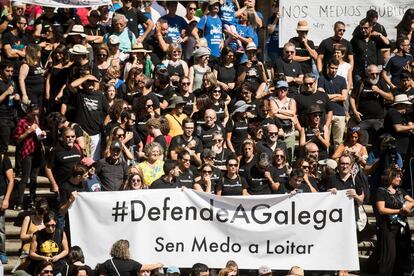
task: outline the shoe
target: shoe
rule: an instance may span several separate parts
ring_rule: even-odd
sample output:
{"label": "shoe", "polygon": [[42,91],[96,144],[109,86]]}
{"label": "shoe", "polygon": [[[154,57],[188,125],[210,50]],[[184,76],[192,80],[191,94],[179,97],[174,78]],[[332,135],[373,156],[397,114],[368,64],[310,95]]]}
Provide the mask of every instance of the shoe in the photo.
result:
{"label": "shoe", "polygon": [[0,253],[0,260],[2,264],[7,264],[8,262],[8,258],[6,254],[4,253]]}
{"label": "shoe", "polygon": [[19,204],[15,206],[15,210],[18,211],[22,211],[23,209],[23,205],[21,204]]}

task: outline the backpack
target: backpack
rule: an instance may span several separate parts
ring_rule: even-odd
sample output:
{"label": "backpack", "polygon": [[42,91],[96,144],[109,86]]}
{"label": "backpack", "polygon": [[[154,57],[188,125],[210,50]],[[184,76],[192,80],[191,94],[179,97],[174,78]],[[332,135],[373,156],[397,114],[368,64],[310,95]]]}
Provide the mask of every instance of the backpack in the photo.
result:
{"label": "backpack", "polygon": [[82,153],[84,157],[90,157],[91,155],[91,139],[89,134],[85,131],[83,129],[79,124],[74,123],[70,126],[73,128],[75,127],[73,126],[79,126],[81,128],[84,139],[84,144],[85,146],[83,150],[82,148]]}

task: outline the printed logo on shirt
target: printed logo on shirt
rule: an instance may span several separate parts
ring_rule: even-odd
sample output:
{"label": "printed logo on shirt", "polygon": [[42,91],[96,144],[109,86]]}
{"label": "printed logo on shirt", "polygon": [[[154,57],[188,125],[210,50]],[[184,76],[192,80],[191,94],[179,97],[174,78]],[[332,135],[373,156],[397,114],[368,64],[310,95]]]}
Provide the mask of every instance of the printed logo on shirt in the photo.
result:
{"label": "printed logo on shirt", "polygon": [[88,110],[89,111],[94,111],[98,110],[98,105],[99,101],[97,100],[90,99],[88,98],[84,98],[84,103],[86,107]]}
{"label": "printed logo on shirt", "polygon": [[57,243],[55,241],[51,240],[47,240],[41,244],[40,249],[40,253],[42,253],[41,255],[49,257],[52,257],[56,255],[59,251],[59,247]]}

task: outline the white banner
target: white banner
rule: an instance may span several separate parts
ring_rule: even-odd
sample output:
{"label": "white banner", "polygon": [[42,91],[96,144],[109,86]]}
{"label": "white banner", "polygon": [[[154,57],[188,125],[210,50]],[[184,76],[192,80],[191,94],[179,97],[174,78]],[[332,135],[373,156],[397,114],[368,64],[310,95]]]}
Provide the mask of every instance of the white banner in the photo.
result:
{"label": "white banner", "polygon": [[110,0],[21,0],[22,3],[42,6],[60,8],[73,8],[90,7],[108,5],[112,5],[112,1]]}
{"label": "white banner", "polygon": [[280,24],[280,48],[291,38],[297,36],[296,29],[298,20],[307,20],[310,28],[308,37],[317,45],[324,39],[333,35],[333,26],[336,21],[343,21],[346,25],[346,32],[344,37],[349,40],[352,38],[352,32],[359,23],[361,19],[365,18],[366,12],[370,9],[375,9],[379,15],[378,23],[383,24],[388,34],[388,39],[396,40],[396,31],[395,26],[399,23],[407,9],[414,8],[414,2],[411,0],[335,0],[328,1],[324,0],[280,0],[281,15]]}
{"label": "white banner", "polygon": [[132,258],[142,263],[151,263],[160,262],[167,266],[190,267],[198,261],[216,268],[224,267],[227,260],[235,260],[241,269],[256,269],[264,263],[273,269],[288,269],[294,265],[299,265],[307,270],[359,270],[354,207],[353,201],[346,196],[344,190],[335,195],[329,193],[299,194],[294,196],[280,195],[241,197],[219,197],[190,190],[151,190],[90,193],[81,193],[69,211],[72,245],[79,245],[83,250],[87,264],[93,266],[108,259],[111,245],[119,239],[129,239]]}

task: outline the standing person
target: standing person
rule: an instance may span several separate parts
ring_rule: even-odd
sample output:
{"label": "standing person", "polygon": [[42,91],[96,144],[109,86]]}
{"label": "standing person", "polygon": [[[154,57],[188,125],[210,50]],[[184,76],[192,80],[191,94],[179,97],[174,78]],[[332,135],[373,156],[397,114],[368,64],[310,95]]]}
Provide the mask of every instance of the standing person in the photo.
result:
{"label": "standing person", "polygon": [[121,159],[121,155],[123,146],[121,141],[117,140],[113,140],[110,146],[110,153],[109,157],[104,158],[97,161],[96,168],[96,173],[99,178],[101,182],[101,186],[103,191],[119,191],[124,185],[127,180],[128,176],[128,170],[127,163]]}
{"label": "standing person", "polygon": [[365,18],[360,21],[359,25],[361,31],[359,34],[355,34],[351,40],[352,47],[354,52],[354,67],[353,74],[356,79],[360,79],[365,72],[365,70],[370,64],[381,65],[383,64],[382,57],[382,49],[389,49],[389,42],[388,38],[380,33],[375,33],[373,30],[373,22],[366,18]]}
{"label": "standing person", "polygon": [[19,72],[19,85],[22,96],[22,103],[28,105],[29,103],[34,104],[41,107],[43,106],[43,100],[45,96],[45,70],[42,65],[40,60],[41,56],[41,47],[35,44],[27,46],[24,61],[20,67]]}
{"label": "standing person", "polygon": [[60,184],[67,180],[70,176],[73,166],[79,162],[82,158],[82,153],[81,148],[74,144],[76,139],[75,130],[69,127],[63,130],[61,134],[62,136],[62,141],[55,146],[50,149],[47,159],[45,169],[45,173],[48,178],[51,185],[51,190],[57,194],[58,196]]}
{"label": "standing person", "polygon": [[290,88],[290,92],[289,96],[296,95],[299,93],[299,86],[303,83],[303,79],[304,75],[302,71],[301,65],[295,59],[296,52],[296,48],[295,44],[289,42],[284,45],[283,50],[283,54],[281,58],[279,58],[273,66],[275,74],[283,74],[286,79],[285,79],[288,83]]}
{"label": "standing person", "polygon": [[24,193],[26,187],[30,182],[30,201],[29,205],[32,206],[36,196],[37,178],[41,164],[43,153],[41,141],[42,139],[46,138],[46,132],[39,127],[39,123],[40,107],[30,107],[27,114],[26,118],[23,118],[18,121],[14,134],[14,139],[17,141],[19,150],[18,155],[22,168],[22,177],[19,183],[18,195],[17,210],[23,209]]}
{"label": "standing person", "polygon": [[219,63],[215,65],[213,71],[217,79],[217,83],[224,91],[228,93],[232,92],[235,87],[237,78],[236,72],[235,59],[235,53],[230,47],[226,46],[222,49],[220,58]]}
{"label": "standing person", "polygon": [[[104,41],[107,45],[108,43],[115,44],[119,44],[119,48],[122,52],[126,52],[131,51],[133,45],[136,44],[136,36],[127,26],[128,21],[124,14],[115,14],[112,20],[113,32],[105,34]],[[116,41],[118,43],[112,43]]]}
{"label": "standing person", "polygon": [[157,269],[163,266],[161,263],[151,264],[142,264],[130,258],[129,242],[126,240],[117,240],[112,246],[110,254],[111,258],[103,263],[101,267],[102,271],[104,275],[112,276],[129,275],[138,275],[140,271],[149,271]]}
{"label": "standing person", "polygon": [[14,122],[15,118],[13,104],[14,106],[14,101],[20,100],[20,96],[16,93],[18,92],[15,84],[12,79],[14,70],[12,62],[6,61],[2,61],[0,65],[0,126],[1,130],[0,137],[0,153],[6,153],[8,150],[8,146],[10,142],[11,133],[14,126]]}
{"label": "standing person", "polygon": [[201,32],[203,37],[205,37],[208,43],[208,47],[211,51],[211,56],[217,59],[220,57],[220,51],[223,46],[223,41],[222,22],[218,14],[220,9],[220,0],[209,0],[209,4],[208,8],[209,12],[208,14],[203,16],[198,23],[196,28],[193,29],[192,34],[195,38],[197,43],[200,39],[199,32]]}
{"label": "standing person", "polygon": [[186,30],[188,27],[186,20],[182,17],[178,15],[176,15],[177,7],[178,4],[177,1],[168,1],[166,5],[169,12],[165,15],[160,17],[161,20],[166,20],[168,23],[169,29],[168,27],[168,32],[167,36],[170,37],[173,43],[182,44],[182,43],[187,41]]}
{"label": "standing person", "polygon": [[242,100],[236,102],[234,106],[234,110],[231,115],[229,121],[227,122],[225,130],[226,134],[226,144],[228,149],[234,154],[238,156],[242,156],[242,144],[244,140],[248,138],[248,121],[246,113],[251,106]]}
{"label": "standing person", "polygon": [[354,64],[353,51],[351,43],[347,40],[343,38],[344,34],[346,30],[345,27],[345,23],[341,21],[337,21],[334,25],[334,35],[326,39],[321,42],[318,49],[317,66],[318,72],[323,72],[324,67],[329,60],[333,57],[334,47],[335,44],[341,44],[345,46],[347,50],[346,51],[346,61],[350,63],[353,68]]}
{"label": "standing person", "polygon": [[191,166],[191,156],[189,152],[185,150],[181,150],[183,151],[178,152],[177,156],[178,164],[180,172],[178,178],[177,176],[176,183],[177,187],[183,187],[192,188],[194,183],[199,179],[199,177],[195,168],[195,167]]}
{"label": "standing person", "polygon": [[186,103],[182,97],[178,96],[173,96],[170,100],[168,107],[170,109],[170,113],[166,114],[165,117],[168,121],[170,129],[169,135],[172,137],[178,136],[183,134],[183,127],[182,129],[184,119],[186,119],[187,115],[183,113],[183,109]]}
{"label": "standing person", "polygon": [[150,187],[150,189],[161,189],[172,188],[176,188],[180,187],[178,184],[177,179],[180,175],[180,170],[178,161],[174,160],[166,160],[164,163],[163,167],[164,175],[159,178],[152,183]]}
{"label": "standing person", "polygon": [[261,153],[259,158],[255,165],[251,167],[250,171],[247,173],[248,191],[249,195],[254,195],[267,194],[278,193],[282,192],[280,182],[278,178],[277,173],[275,169],[271,163],[272,157],[270,157],[265,153]]}
{"label": "standing person", "polygon": [[238,161],[236,157],[229,157],[226,162],[227,171],[218,183],[216,187],[216,195],[220,196],[239,195],[249,195],[247,191],[248,185],[245,179],[239,175],[239,171],[238,169],[239,165]]}
{"label": "standing person", "polygon": [[267,54],[270,60],[270,64],[275,64],[277,59],[281,56],[281,50],[279,47],[279,20],[280,16],[279,5],[279,0],[273,0],[271,10],[271,15],[269,19],[267,21],[267,30],[268,38],[266,42],[266,46]]}
{"label": "standing person", "polygon": [[411,47],[410,53],[413,54],[414,52],[414,38],[413,33],[414,27],[413,29],[414,13],[414,8],[410,8],[405,11],[405,12],[401,20],[396,27],[397,31],[397,37],[407,36],[409,40]]}
{"label": "standing person", "polygon": [[414,207],[414,199],[409,196],[405,190],[400,187],[401,185],[402,174],[401,170],[397,168],[390,168],[385,171],[383,177],[383,186],[379,188],[376,193],[376,204],[375,206],[378,211],[377,219],[378,231],[378,245],[379,249],[378,276],[404,275],[409,274],[412,269],[412,253],[410,229],[407,221],[407,217],[412,211]]}
{"label": "standing person", "polygon": [[298,36],[290,39],[289,42],[295,44],[296,50],[296,54],[292,60],[299,62],[301,66],[302,72],[304,74],[308,73],[312,73],[312,67],[314,63],[317,59],[317,52],[314,45],[313,41],[308,39],[309,26],[307,20],[300,20],[297,25],[296,31]]}
{"label": "standing person", "polygon": [[347,101],[348,96],[347,85],[345,78],[341,76],[337,75],[339,63],[336,59],[331,59],[327,64],[326,73],[321,75],[318,81],[318,89],[323,92],[327,93],[330,101],[330,105],[333,111],[333,116],[332,120],[331,129],[333,135],[334,147],[335,148],[341,144],[343,140],[343,136],[346,128],[346,117],[345,104]]}
{"label": "standing person", "polygon": [[96,161],[100,159],[101,137],[101,132],[103,128],[104,120],[109,110],[109,106],[104,94],[99,91],[99,81],[92,75],[87,75],[73,81],[70,85],[73,88],[77,90],[74,96],[74,102],[76,103],[77,117],[77,123],[81,126],[83,130],[89,134],[91,141],[90,150],[92,158]]}
{"label": "standing person", "polygon": [[[400,76],[406,65],[413,60],[413,56],[410,55],[410,40],[407,36],[402,36],[397,39],[396,44],[396,51],[393,57],[390,58],[383,69],[381,73],[382,78],[384,79],[389,86],[393,89],[397,88],[400,84]],[[388,75],[391,75],[391,79],[390,79]]]}
{"label": "standing person", "polygon": [[213,139],[213,133],[215,132],[219,132],[223,133],[223,129],[220,125],[216,123],[217,119],[216,112],[212,109],[210,108],[205,110],[204,114],[204,118],[205,124],[198,126],[197,125],[196,133],[197,137],[202,141],[204,147],[210,148],[214,144]]}
{"label": "standing person", "polygon": [[[122,3],[123,4],[121,8],[115,11],[116,13],[125,15],[127,22],[127,26],[130,31],[134,34],[137,39],[136,41],[139,43],[143,43],[145,39],[149,36],[154,27],[154,24],[151,19],[147,18],[141,11],[137,9],[132,6],[133,2],[132,0],[123,0]],[[139,23],[146,26],[144,34],[140,37],[138,27]]]}

